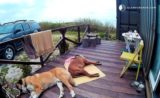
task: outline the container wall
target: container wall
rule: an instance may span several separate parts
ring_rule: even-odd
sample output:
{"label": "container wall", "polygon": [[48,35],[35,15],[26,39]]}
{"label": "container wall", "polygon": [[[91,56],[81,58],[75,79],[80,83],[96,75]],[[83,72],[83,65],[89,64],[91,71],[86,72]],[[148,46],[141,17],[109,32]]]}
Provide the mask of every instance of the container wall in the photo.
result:
{"label": "container wall", "polygon": [[[117,39],[122,40],[123,40],[123,37],[121,36],[123,32],[126,32],[130,30],[135,30],[139,31],[139,27],[140,21],[139,22],[140,17],[140,13],[139,9],[134,8],[137,7],[139,7],[140,3],[140,1],[138,0],[117,0]],[[120,5],[124,5],[123,6],[125,10],[122,11],[119,9]]]}
{"label": "container wall", "polygon": [[145,70],[146,75],[147,77],[151,66],[151,61],[153,56],[152,56],[154,47],[155,39],[156,18],[156,0],[141,0],[140,6],[143,7],[140,10],[140,34],[142,38],[144,41],[143,59],[143,67]]}

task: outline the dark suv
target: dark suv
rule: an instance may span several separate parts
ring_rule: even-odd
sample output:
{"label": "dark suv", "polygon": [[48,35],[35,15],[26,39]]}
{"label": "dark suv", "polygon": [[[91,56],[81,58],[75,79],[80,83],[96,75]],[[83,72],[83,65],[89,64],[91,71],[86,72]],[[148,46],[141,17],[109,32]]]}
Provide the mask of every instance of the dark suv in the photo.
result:
{"label": "dark suv", "polygon": [[[40,31],[40,25],[34,21],[32,20],[19,20],[17,21],[11,22],[2,24],[1,26],[0,24],[0,42],[2,42],[17,38],[22,36],[25,35],[36,32]],[[15,42],[11,42],[3,46],[0,46],[0,58],[6,59],[10,60],[14,58],[16,53],[20,50],[22,49],[22,43],[21,41],[17,41]]]}

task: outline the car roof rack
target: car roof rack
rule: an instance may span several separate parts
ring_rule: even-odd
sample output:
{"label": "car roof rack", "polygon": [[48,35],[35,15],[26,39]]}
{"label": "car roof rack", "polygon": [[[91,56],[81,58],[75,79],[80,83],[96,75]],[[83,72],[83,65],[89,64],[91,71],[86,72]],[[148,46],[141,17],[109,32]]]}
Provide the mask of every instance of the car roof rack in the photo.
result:
{"label": "car roof rack", "polygon": [[17,21],[13,21],[15,22],[26,21],[28,20],[15,20]]}
{"label": "car roof rack", "polygon": [[6,22],[8,23],[3,23],[2,25],[8,24],[11,23],[15,23],[13,22]]}
{"label": "car roof rack", "polygon": [[35,21],[33,20],[16,20],[16,21],[4,23],[0,25],[3,25],[11,23],[21,22],[30,21]]}

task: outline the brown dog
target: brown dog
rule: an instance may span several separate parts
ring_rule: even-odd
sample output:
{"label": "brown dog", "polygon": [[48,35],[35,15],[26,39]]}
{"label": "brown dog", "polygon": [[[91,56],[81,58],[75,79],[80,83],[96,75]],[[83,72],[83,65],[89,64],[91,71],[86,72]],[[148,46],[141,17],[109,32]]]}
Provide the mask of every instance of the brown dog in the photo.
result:
{"label": "brown dog", "polygon": [[69,58],[66,60],[65,59],[65,64],[64,65],[67,70],[71,73],[72,77],[77,77],[83,75],[90,77],[99,77],[99,74],[98,73],[92,74],[90,74],[84,70],[84,67],[91,64],[98,65],[102,65],[98,62],[94,62],[87,60],[84,56],[76,55],[74,56],[73,56]]}
{"label": "brown dog", "polygon": [[62,83],[63,83],[67,86],[70,91],[70,93],[72,97],[72,98],[75,97],[75,93],[74,93],[72,85],[75,85],[73,80],[69,72],[67,71],[63,68],[57,68],[59,67],[55,68],[54,68],[46,72],[44,72],[30,76],[28,76],[24,78],[17,83],[18,88],[22,90],[24,92],[28,91],[27,90],[31,92],[31,94],[29,98],[38,98],[41,93],[48,88],[56,84],[59,88],[60,89],[60,93],[59,98],[62,98],[64,94],[63,89]]}

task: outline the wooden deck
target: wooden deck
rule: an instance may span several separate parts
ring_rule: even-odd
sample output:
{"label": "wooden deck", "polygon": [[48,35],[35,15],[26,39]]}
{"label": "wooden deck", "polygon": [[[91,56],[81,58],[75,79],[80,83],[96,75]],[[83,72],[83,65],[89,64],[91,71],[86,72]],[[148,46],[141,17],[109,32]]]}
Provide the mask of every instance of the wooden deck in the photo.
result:
{"label": "wooden deck", "polygon": [[[126,75],[125,74],[123,78],[119,78],[119,75],[123,66],[124,66],[125,62],[119,59],[120,53],[121,55],[121,49],[126,45],[122,42],[114,41],[102,41],[101,45],[99,45],[95,48],[85,48],[79,47],[70,51],[70,52],[64,55],[60,56],[54,61],[50,62],[39,71],[40,72],[42,72],[54,67],[55,66],[63,66],[64,61],[67,57],[72,56],[76,54],[81,54],[91,60],[100,61],[102,64],[102,66],[98,66],[98,68],[102,70],[106,75],[106,76],[100,79],[87,83],[80,85],[74,88],[77,95],[76,98],[145,98],[145,93],[137,93],[135,89],[131,87],[130,88],[130,84],[135,78],[135,72],[133,71],[128,71]],[[58,98],[59,92],[58,87],[55,86],[47,90],[42,94],[41,98]],[[69,92],[67,88],[65,88],[65,97],[63,98],[71,98]]]}

